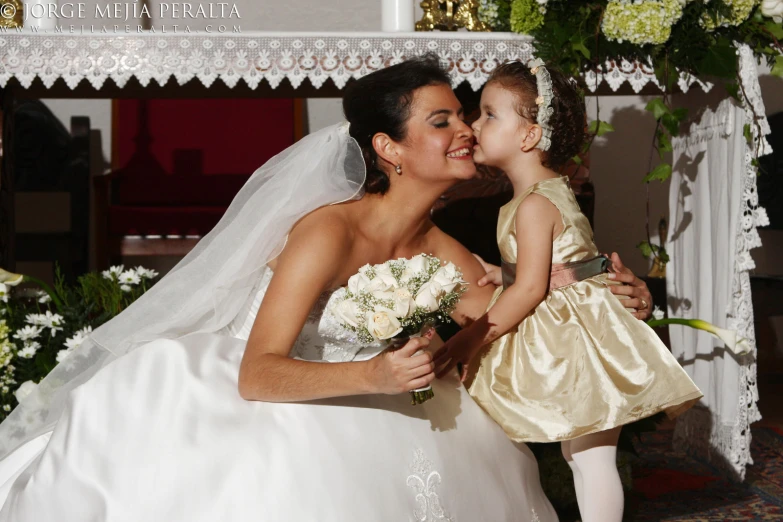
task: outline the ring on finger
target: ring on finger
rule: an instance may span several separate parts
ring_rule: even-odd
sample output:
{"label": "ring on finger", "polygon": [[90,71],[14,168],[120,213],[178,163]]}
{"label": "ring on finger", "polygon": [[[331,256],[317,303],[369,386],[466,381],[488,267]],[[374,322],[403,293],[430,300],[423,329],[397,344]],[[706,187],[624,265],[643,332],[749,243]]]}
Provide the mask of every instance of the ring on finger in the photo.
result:
{"label": "ring on finger", "polygon": [[649,307],[649,303],[643,298],[640,297],[640,299],[642,306],[640,309],[641,310],[645,310]]}

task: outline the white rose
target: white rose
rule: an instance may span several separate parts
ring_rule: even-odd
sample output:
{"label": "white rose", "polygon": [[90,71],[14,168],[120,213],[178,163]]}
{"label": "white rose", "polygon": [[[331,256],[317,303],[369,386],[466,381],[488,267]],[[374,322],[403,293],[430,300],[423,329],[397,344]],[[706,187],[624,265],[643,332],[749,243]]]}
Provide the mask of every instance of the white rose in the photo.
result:
{"label": "white rose", "polygon": [[760,10],[764,16],[770,17],[777,23],[783,23],[783,0],[763,0],[761,4]]}
{"label": "white rose", "polygon": [[376,277],[370,281],[366,291],[370,292],[377,299],[387,300],[393,298],[393,293],[397,286],[396,280],[390,275],[376,275]]}
{"label": "white rose", "polygon": [[376,307],[375,311],[366,313],[366,322],[367,328],[372,337],[379,340],[389,339],[400,333],[402,330],[401,324],[392,311],[381,307]]}
{"label": "white rose", "polygon": [[366,275],[360,271],[360,272],[354,275],[349,278],[348,283],[348,289],[353,295],[357,295],[368,287],[370,283],[370,279]]}
{"label": "white rose", "polygon": [[440,284],[434,281],[430,281],[422,286],[415,298],[416,305],[423,308],[428,312],[434,312],[438,310],[440,300],[444,293]]}
{"label": "white rose", "polygon": [[461,282],[461,278],[457,276],[457,268],[453,263],[449,263],[443,267],[439,268],[437,272],[432,276],[432,281],[437,282],[442,288],[444,293],[452,292]]}
{"label": "white rose", "polygon": [[384,263],[375,267],[375,278],[372,280],[374,284],[377,280],[390,287],[397,287],[397,282],[388,263]]}
{"label": "white rose", "polygon": [[346,299],[335,306],[334,314],[343,322],[353,327],[358,327],[360,322],[361,310],[358,304],[354,301],[350,299]]}
{"label": "white rose", "polygon": [[659,308],[658,306],[655,306],[654,311],[653,309],[652,315],[655,320],[660,320],[664,319],[665,315],[664,311]]}
{"label": "white rose", "polygon": [[37,388],[37,384],[32,381],[28,380],[20,385],[20,386],[14,393],[15,396],[18,402],[20,402]]}
{"label": "white rose", "polygon": [[404,288],[399,288],[394,293],[393,299],[394,301],[394,312],[396,316],[401,319],[409,317],[415,311],[416,304],[410,292]]}
{"label": "white rose", "polygon": [[405,282],[418,273],[424,271],[428,263],[427,258],[423,254],[419,254],[406,261],[406,265],[401,276],[401,281]]}

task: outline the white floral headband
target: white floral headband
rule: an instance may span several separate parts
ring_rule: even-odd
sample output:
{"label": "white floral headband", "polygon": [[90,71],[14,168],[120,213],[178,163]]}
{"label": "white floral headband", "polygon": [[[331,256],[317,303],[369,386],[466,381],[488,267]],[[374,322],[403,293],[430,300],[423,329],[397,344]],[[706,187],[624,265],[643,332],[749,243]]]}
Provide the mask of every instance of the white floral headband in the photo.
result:
{"label": "white floral headband", "polygon": [[552,107],[553,95],[553,85],[549,71],[545,68],[543,60],[538,59],[531,60],[528,64],[532,73],[536,76],[538,96],[535,101],[538,107],[537,122],[542,130],[542,136],[536,147],[546,152],[551,146],[551,142],[552,128],[549,124],[549,120],[554,113],[554,108]]}

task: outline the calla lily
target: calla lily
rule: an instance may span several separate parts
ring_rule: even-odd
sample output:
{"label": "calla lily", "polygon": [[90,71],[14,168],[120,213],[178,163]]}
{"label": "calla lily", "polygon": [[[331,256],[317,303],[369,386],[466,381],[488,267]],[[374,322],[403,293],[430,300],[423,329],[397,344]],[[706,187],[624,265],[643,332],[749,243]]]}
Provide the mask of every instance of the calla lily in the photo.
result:
{"label": "calla lily", "polygon": [[12,273],[0,268],[0,283],[10,286],[16,286],[22,282],[25,277],[21,274]]}
{"label": "calla lily", "polygon": [[750,353],[751,349],[748,339],[742,338],[738,338],[737,331],[720,328],[709,322],[697,319],[668,318],[670,319],[653,319],[648,321],[647,324],[652,327],[662,326],[672,324],[677,324],[687,326],[705,331],[713,335],[723,341],[727,348],[737,355],[744,355]]}
{"label": "calla lily", "polygon": [[62,308],[62,302],[52,288],[44,282],[37,278],[27,275],[12,273],[0,268],[0,283],[9,286],[15,286],[23,282],[31,282],[36,284],[42,288],[51,298],[58,309]]}

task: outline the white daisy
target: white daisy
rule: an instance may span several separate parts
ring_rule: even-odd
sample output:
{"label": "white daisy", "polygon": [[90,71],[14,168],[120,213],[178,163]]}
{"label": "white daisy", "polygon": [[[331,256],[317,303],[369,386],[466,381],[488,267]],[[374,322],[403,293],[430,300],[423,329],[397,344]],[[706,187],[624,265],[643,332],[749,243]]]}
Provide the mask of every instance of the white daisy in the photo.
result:
{"label": "white daisy", "polygon": [[18,356],[22,358],[30,359],[34,357],[38,350],[42,346],[36,341],[30,341],[25,343],[24,348],[18,352]]}
{"label": "white daisy", "polygon": [[154,270],[145,268],[141,266],[137,266],[135,270],[138,275],[141,279],[152,279],[160,275]]}
{"label": "white daisy", "polygon": [[42,332],[43,328],[37,326],[29,325],[19,330],[14,334],[13,333],[13,338],[23,341],[26,341],[38,338]]}
{"label": "white daisy", "polygon": [[123,273],[124,269],[124,265],[117,265],[111,267],[109,269],[102,272],[102,276],[107,279],[114,280],[118,279],[121,274]]}
{"label": "white daisy", "polygon": [[136,285],[140,283],[141,279],[139,274],[135,270],[131,269],[123,272],[119,277],[119,282],[125,285]]}

